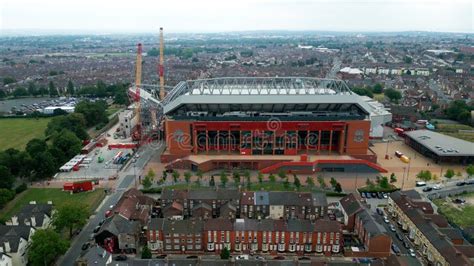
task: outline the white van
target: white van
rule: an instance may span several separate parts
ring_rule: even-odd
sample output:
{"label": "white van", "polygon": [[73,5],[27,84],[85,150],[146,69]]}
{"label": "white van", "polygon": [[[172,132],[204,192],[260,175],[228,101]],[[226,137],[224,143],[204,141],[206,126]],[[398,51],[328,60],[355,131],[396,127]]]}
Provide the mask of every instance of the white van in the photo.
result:
{"label": "white van", "polygon": [[426,186],[426,182],[422,181],[417,181],[416,184],[417,188],[418,187]]}

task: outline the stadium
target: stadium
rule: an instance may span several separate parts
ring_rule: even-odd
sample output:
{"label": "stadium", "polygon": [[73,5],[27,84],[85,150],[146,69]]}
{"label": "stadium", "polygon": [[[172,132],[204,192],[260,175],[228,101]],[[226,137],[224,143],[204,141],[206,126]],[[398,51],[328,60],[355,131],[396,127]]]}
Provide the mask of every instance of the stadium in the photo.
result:
{"label": "stadium", "polygon": [[310,174],[320,171],[343,172],[386,172],[377,163],[377,157],[369,148],[369,137],[380,137],[382,125],[391,120],[391,114],[380,104],[370,99],[359,96],[351,91],[343,81],[338,80],[298,77],[255,78],[242,77],[240,78],[219,78],[183,81],[173,88],[160,103],[162,108],[160,112],[164,137],[166,141],[166,149],[161,156],[161,161],[170,169],[187,169],[204,171],[241,168],[259,170],[264,173],[278,172],[282,170],[293,173]]}

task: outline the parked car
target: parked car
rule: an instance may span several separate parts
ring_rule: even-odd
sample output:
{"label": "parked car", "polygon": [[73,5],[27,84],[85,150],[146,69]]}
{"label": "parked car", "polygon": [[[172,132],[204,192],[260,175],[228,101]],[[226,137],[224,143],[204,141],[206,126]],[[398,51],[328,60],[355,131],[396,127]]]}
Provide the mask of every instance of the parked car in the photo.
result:
{"label": "parked car", "polygon": [[383,218],[384,222],[388,224],[389,222],[389,220],[387,216],[385,215]]}
{"label": "parked car", "polygon": [[380,215],[383,215],[384,213],[382,209],[378,208],[376,208],[376,212]]}
{"label": "parked car", "polygon": [[191,255],[186,257],[188,259],[195,259],[199,258],[195,255]]}
{"label": "parked car", "polygon": [[159,259],[163,259],[167,257],[167,254],[160,254],[162,255],[157,255],[156,258]]}
{"label": "parked car", "polygon": [[377,196],[379,199],[383,199],[383,194],[384,193],[380,192],[378,194],[377,192]]}
{"label": "parked car", "polygon": [[255,260],[264,260],[264,257],[260,256],[256,255],[258,256],[255,256]]}
{"label": "parked car", "polygon": [[407,241],[403,241],[403,243],[404,247],[408,249],[409,247],[410,249],[410,246],[408,242]]}
{"label": "parked car", "polygon": [[105,220],[104,218],[103,221],[102,219],[99,223],[99,226],[102,226],[104,224]]}
{"label": "parked car", "polygon": [[401,252],[398,246],[397,245],[392,243],[392,249],[397,256],[399,256]]}
{"label": "parked car", "polygon": [[377,193],[376,192],[372,192],[371,195],[372,198],[377,198]]}
{"label": "parked car", "polygon": [[125,255],[122,254],[117,256],[113,259],[116,261],[126,261],[128,257]]}
{"label": "parked car", "polygon": [[388,199],[388,193],[383,193],[383,197],[384,199]]}
{"label": "parked car", "polygon": [[414,249],[410,248],[409,250],[410,256],[415,257],[416,257],[416,253]]}
{"label": "parked car", "polygon": [[366,195],[367,200],[368,199],[372,198],[371,195],[371,193],[367,192]]}
{"label": "parked car", "polygon": [[390,224],[390,230],[394,232],[396,231],[396,229],[394,225]]}
{"label": "parked car", "polygon": [[273,258],[276,260],[283,260],[286,258],[283,256],[277,256]]}
{"label": "parked car", "polygon": [[443,188],[444,187],[440,184],[435,184],[433,187],[434,190],[439,190]]}
{"label": "parked car", "polygon": [[87,242],[83,244],[81,248],[83,250],[87,250],[90,246],[90,244],[91,243]]}
{"label": "parked car", "polygon": [[361,197],[364,198],[366,197],[365,192],[360,192]]}
{"label": "parked car", "polygon": [[401,242],[403,240],[403,236],[399,233],[397,231],[396,236]]}
{"label": "parked car", "polygon": [[95,234],[93,233],[92,232],[89,236],[89,241],[91,241],[95,239]]}
{"label": "parked car", "polygon": [[466,182],[462,181],[458,182],[457,181],[456,186],[462,186],[466,185]]}
{"label": "parked car", "polygon": [[93,231],[93,233],[97,233],[99,231],[101,227],[100,226],[96,226]]}
{"label": "parked car", "polygon": [[249,258],[249,256],[247,255],[238,255],[236,258],[236,260],[248,260]]}
{"label": "parked car", "polygon": [[458,204],[463,204],[467,201],[465,199],[455,198],[457,199],[453,199],[452,202]]}
{"label": "parked car", "polygon": [[473,185],[474,183],[474,179],[472,179],[465,182],[467,183],[465,184],[469,185]]}
{"label": "parked car", "polygon": [[307,257],[302,257],[298,258],[298,260],[311,260],[311,258]]}
{"label": "parked car", "polygon": [[424,189],[423,187],[423,192],[428,192],[433,190],[433,188],[431,187],[425,187]]}

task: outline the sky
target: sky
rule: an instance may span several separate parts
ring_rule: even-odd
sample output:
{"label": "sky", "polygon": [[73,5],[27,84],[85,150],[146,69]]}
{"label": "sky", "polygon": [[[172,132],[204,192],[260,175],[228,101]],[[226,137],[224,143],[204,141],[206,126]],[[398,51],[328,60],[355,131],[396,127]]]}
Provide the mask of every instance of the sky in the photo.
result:
{"label": "sky", "polygon": [[156,32],[161,25],[168,32],[219,32],[261,30],[315,30],[338,31],[416,31],[473,32],[474,18],[473,0],[231,0],[143,0],[139,1],[111,0],[0,0],[0,32],[33,30],[57,32],[131,33]]}

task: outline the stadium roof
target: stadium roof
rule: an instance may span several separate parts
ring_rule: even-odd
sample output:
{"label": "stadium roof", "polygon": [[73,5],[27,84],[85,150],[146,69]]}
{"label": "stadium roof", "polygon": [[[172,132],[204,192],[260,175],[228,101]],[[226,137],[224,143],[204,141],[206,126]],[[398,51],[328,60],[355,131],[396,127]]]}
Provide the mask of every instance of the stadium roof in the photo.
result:
{"label": "stadium roof", "polygon": [[434,153],[439,156],[474,156],[474,143],[442,134],[428,130],[417,130],[413,131],[408,131],[404,133],[413,140],[419,143]]}
{"label": "stadium roof", "polygon": [[220,78],[195,80],[180,82],[167,96],[163,102],[165,114],[171,114],[180,109],[192,111],[226,112],[239,111],[278,112],[303,111],[307,112],[316,111],[355,111],[369,115],[372,109],[367,102],[349,89],[344,81],[338,80],[298,77],[257,78],[253,77],[237,77],[233,78]]}

